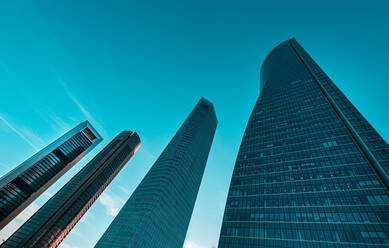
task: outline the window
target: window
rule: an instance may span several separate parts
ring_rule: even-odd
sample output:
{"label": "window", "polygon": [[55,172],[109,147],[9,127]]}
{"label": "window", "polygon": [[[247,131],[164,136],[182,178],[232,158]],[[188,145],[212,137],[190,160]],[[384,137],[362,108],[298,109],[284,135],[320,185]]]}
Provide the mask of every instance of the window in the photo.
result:
{"label": "window", "polygon": [[335,141],[332,141],[328,142],[323,142],[323,146],[326,147],[328,147],[337,146],[337,142]]}

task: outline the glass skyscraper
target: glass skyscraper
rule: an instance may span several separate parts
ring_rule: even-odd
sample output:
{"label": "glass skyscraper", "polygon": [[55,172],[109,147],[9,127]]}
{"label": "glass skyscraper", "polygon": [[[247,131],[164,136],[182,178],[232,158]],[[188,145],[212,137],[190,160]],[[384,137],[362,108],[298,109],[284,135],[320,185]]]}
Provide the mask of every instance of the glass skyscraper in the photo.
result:
{"label": "glass skyscraper", "polygon": [[185,121],[167,146],[134,192],[98,242],[96,247],[103,247],[112,248],[116,247],[137,248],[182,248],[193,209],[211,146],[217,124],[216,114],[212,103],[202,98]]}
{"label": "glass skyscraper", "polygon": [[74,226],[123,167],[140,146],[140,140],[138,135],[130,131],[123,131],[118,135],[101,151],[86,165],[64,186],[3,244],[0,247],[14,248],[23,247],[57,247],[62,241]]}
{"label": "glass skyscraper", "polygon": [[260,77],[261,91],[244,133],[234,169],[227,200],[218,248],[250,247],[389,247],[389,196],[388,192],[389,148],[387,144],[298,43],[294,38],[282,43],[271,51],[262,65]]}
{"label": "glass skyscraper", "polygon": [[37,198],[50,186],[67,171],[99,143],[102,141],[102,138],[89,122],[85,121],[80,124],[40,151],[31,157],[14,169],[0,179],[0,229],[6,225],[21,212],[32,202]]}

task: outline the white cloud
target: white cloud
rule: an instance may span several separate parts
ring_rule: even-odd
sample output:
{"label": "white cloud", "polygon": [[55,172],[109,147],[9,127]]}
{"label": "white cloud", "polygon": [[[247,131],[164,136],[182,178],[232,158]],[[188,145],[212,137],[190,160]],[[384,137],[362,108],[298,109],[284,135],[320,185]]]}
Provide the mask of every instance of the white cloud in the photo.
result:
{"label": "white cloud", "polygon": [[13,220],[0,231],[0,244],[10,237],[11,235],[21,227],[23,223],[29,219],[40,207],[34,201]]}
{"label": "white cloud", "polygon": [[184,244],[183,248],[204,248],[204,247],[198,244],[191,240],[186,240]]}
{"label": "white cloud", "polygon": [[71,234],[74,235],[82,237],[83,236],[82,233],[83,232],[81,232],[75,228],[74,227],[71,231]]}
{"label": "white cloud", "polygon": [[119,189],[124,193],[127,195],[130,195],[131,191],[126,188],[122,186],[119,186]]}
{"label": "white cloud", "polygon": [[49,199],[55,195],[53,193],[46,190],[42,195],[43,195]]}
{"label": "white cloud", "polygon": [[106,208],[106,212],[107,214],[115,217],[119,212],[120,210],[120,206],[124,203],[124,199],[115,195],[104,192],[99,198],[99,202]]}
{"label": "white cloud", "polygon": [[40,206],[34,202],[32,203],[15,218],[24,222],[28,220],[33,214],[39,210]]}
{"label": "white cloud", "polygon": [[[22,133],[22,131],[17,128],[9,122],[7,120],[4,116],[0,115],[0,120],[10,129],[16,134],[33,148],[37,151],[39,150],[37,146],[27,137],[26,136],[26,135]],[[38,137],[37,135],[34,136]]]}
{"label": "white cloud", "polygon": [[0,244],[2,243],[10,237],[22,224],[16,220],[14,220],[12,221],[0,231]]}
{"label": "white cloud", "polygon": [[96,218],[95,217],[90,211],[88,211],[81,217],[80,222],[82,222],[86,224],[90,224],[89,220],[92,219],[92,220]]}
{"label": "white cloud", "polygon": [[78,248],[78,246],[76,246],[69,244],[65,242],[63,242],[57,247],[60,248]]}

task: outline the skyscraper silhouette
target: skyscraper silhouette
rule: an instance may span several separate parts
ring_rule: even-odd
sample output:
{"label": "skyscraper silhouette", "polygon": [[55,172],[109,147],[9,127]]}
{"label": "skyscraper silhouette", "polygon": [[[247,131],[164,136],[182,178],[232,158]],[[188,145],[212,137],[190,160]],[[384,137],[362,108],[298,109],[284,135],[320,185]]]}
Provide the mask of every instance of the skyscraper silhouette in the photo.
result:
{"label": "skyscraper silhouette", "polygon": [[260,76],[261,92],[250,118],[243,137],[234,169],[225,210],[219,243],[219,248],[248,247],[387,247],[389,241],[389,198],[388,194],[389,148],[387,144],[298,43],[294,38],[282,43],[271,51],[263,63]]}
{"label": "skyscraper silhouette", "polygon": [[84,214],[137,150],[140,145],[140,140],[137,134],[129,131],[123,131],[118,135],[100,152],[87,164],[45,204],[4,243],[0,247],[18,248],[21,247],[25,248],[32,247],[57,247]]}
{"label": "skyscraper silhouette", "polygon": [[18,166],[0,179],[0,229],[6,225],[21,212],[32,202],[37,198],[50,186],[99,143],[102,141],[101,137],[88,121],[85,121],[80,124],[37,153]]}
{"label": "skyscraper silhouette", "polygon": [[182,125],[134,192],[98,242],[96,247],[118,247],[181,248],[183,244],[203,174],[217,124],[216,114],[212,103],[202,98]]}

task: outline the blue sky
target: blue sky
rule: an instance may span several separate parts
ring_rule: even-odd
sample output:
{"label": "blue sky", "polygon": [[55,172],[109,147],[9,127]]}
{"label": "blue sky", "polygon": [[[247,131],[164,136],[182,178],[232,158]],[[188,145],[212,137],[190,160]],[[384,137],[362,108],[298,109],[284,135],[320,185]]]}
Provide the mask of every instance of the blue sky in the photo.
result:
{"label": "blue sky", "polygon": [[259,94],[259,71],[262,61],[271,49],[284,40],[295,37],[385,139],[389,140],[388,82],[389,32],[389,7],[386,1],[243,1],[74,1],[69,0],[43,1],[4,0],[0,3],[0,175],[3,175],[40,149],[83,120],[88,119],[105,138],[104,142],[65,175],[4,230],[0,234],[3,238],[24,221],[117,134],[124,129],[138,131],[143,145],[63,242],[62,247],[93,247],[109,224],[199,99],[203,96],[214,103],[219,123],[188,232],[186,248],[216,247],[227,193],[238,148],[251,111]]}

